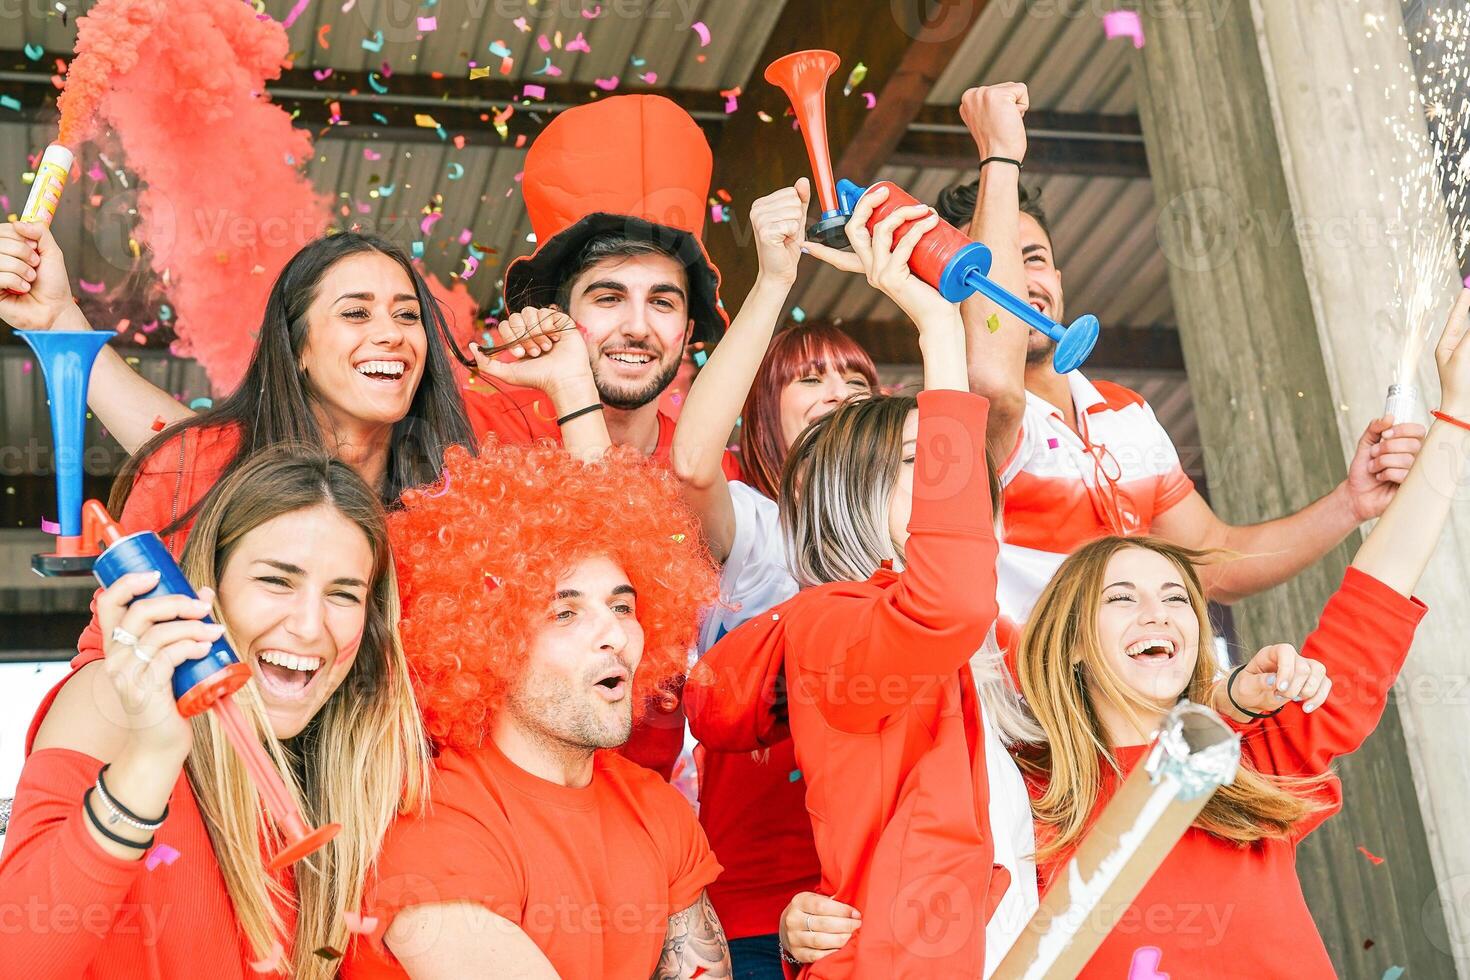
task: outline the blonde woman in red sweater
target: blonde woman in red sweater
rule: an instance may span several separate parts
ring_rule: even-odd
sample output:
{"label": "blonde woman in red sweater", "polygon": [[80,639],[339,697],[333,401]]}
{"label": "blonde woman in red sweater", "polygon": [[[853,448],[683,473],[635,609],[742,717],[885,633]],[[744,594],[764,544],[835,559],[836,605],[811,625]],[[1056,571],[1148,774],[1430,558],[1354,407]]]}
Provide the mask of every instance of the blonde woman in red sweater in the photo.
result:
{"label": "blonde woman in red sweater", "polygon": [[[1139,946],[1159,947],[1162,972],[1209,969],[1211,976],[1255,977],[1279,974],[1282,951],[1290,949],[1295,976],[1333,976],[1333,969],[1303,896],[1295,865],[1298,843],[1341,807],[1341,782],[1329,770],[1333,760],[1356,750],[1377,725],[1426,607],[1411,597],[1440,537],[1470,446],[1470,290],[1462,293],[1436,351],[1443,395],[1425,446],[1388,509],[1363,544],[1300,653],[1285,643],[1267,647],[1229,676],[1232,719],[1243,733],[1243,763],[1234,784],[1218,791],[1089,962],[1083,977],[1124,977]],[[1088,544],[1066,560],[1043,593],[1015,655],[1023,693],[1046,735],[1046,744],[1021,755],[1035,813],[1039,871],[1043,892],[1067,861],[1103,806],[1138,762],[1165,711],[1182,695],[1201,702],[1210,697],[1216,672],[1210,627],[1194,554],[1155,539],[1110,537]],[[783,933],[803,925],[807,907],[844,912],[818,896],[798,896],[783,918]],[[826,936],[794,940],[800,957],[820,956],[822,944],[841,941],[842,930],[822,928]]]}

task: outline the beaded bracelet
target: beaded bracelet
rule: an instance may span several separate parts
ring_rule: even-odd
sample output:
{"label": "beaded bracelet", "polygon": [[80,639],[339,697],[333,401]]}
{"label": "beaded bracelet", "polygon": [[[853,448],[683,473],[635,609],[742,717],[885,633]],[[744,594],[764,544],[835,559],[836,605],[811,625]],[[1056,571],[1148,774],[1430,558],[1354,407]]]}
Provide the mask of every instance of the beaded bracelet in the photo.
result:
{"label": "beaded bracelet", "polygon": [[106,764],[99,770],[95,788],[104,806],[110,811],[107,822],[114,825],[120,822],[141,831],[154,832],[158,830],[168,815],[168,808],[166,804],[162,815],[155,820],[148,820],[130,811],[115,799],[105,786],[104,775],[111,764]]}
{"label": "beaded bracelet", "polygon": [[153,846],[155,839],[151,834],[146,842],[136,842],[123,837],[109,830],[97,816],[90,804],[91,793],[95,792],[95,787],[88,789],[83,800],[83,808],[95,829],[105,837],[113,842],[125,847],[146,851]]}

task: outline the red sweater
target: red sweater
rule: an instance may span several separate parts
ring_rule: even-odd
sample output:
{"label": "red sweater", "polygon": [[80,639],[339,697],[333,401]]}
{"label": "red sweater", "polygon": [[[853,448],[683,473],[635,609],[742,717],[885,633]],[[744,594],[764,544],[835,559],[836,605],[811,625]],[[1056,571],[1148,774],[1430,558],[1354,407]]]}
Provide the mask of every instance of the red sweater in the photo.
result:
{"label": "red sweater", "polygon": [[773,743],[786,734],[770,713],[775,678],[786,679],[789,722],[822,868],[821,891],[863,911],[864,925],[847,945],[804,971],[807,977],[979,977],[983,971],[985,922],[1010,881],[1007,871],[993,866],[982,721],[967,661],[982,643],[996,616],[995,541],[984,457],[987,402],[978,396],[954,391],[919,394],[919,425],[906,568],[900,575],[884,568],[865,582],[841,582],[810,588],[720,640],[692,671],[686,697],[695,736],[728,749]]}
{"label": "red sweater", "polygon": [[[1185,833],[1096,952],[1081,976],[1112,979],[1129,976],[1133,956],[1140,947],[1153,946],[1162,950],[1157,971],[1175,976],[1254,979],[1283,973],[1300,978],[1336,976],[1303,895],[1296,869],[1297,844],[1342,806],[1341,782],[1333,775],[1320,795],[1329,808],[1299,825],[1289,840],[1269,840],[1244,849],[1192,827]],[[1264,773],[1306,776],[1325,774],[1334,758],[1354,752],[1379,723],[1391,687],[1402,666],[1425,607],[1351,567],[1340,588],[1326,606],[1316,630],[1304,641],[1302,655],[1322,661],[1335,686],[1326,704],[1309,715],[1290,704],[1280,715],[1240,728],[1243,733],[1243,760]],[[1101,812],[1123,779],[1103,765],[1103,784],[1095,812]],[[1145,745],[1116,751],[1125,775],[1145,756]],[[1068,856],[1064,855],[1038,868],[1043,893]],[[1044,784],[1032,781],[1033,795],[1039,795]]]}
{"label": "red sweater", "polygon": [[[90,833],[80,805],[102,762],[78,751],[53,748],[30,753],[34,737],[62,686],[96,656],[81,655],[73,663],[73,673],[53,688],[38,708],[26,740],[26,755],[0,864],[0,977],[53,980],[167,980],[195,976],[207,965],[212,980],[261,980],[249,965],[254,958],[240,930],[201,815],[186,775],[181,774],[169,800],[169,815],[155,837],[180,853],[174,863],[147,870],[145,860],[122,860],[101,849]],[[294,910],[281,907],[289,936],[294,929]]]}

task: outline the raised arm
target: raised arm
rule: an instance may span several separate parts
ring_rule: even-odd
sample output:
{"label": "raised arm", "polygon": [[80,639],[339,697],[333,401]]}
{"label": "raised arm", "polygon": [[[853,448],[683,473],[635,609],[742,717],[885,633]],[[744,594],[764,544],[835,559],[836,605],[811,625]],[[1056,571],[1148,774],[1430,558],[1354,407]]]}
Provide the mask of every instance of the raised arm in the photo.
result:
{"label": "raised arm", "polygon": [[696,977],[706,977],[712,980],[728,980],[732,975],[730,956],[724,930],[708,899],[707,892],[702,892],[698,900],[691,906],[669,917],[666,937],[659,962],[652,976],[654,980],[691,980]]}
{"label": "raised arm", "polygon": [[697,376],[681,410],[672,447],[673,470],[683,485],[685,498],[699,516],[714,559],[724,562],[734,539],[734,511],[722,462],[726,440],[734,427],[772,337],[784,303],[795,280],[804,238],[804,222],[810,195],[808,178],[802,177],[791,188],[783,188],[754,202],[750,211],[760,270],[754,285],[728,331]]}
{"label": "raised arm", "polygon": [[[72,298],[64,258],[49,229],[41,223],[0,223],[0,318],[17,330],[83,331],[93,329]],[[107,429],[130,455],[157,432],[156,419],[168,424],[192,416],[189,409],[134,371],[114,348],[107,346],[100,351],[91,372],[88,405]]]}
{"label": "raised arm", "polygon": [[[960,114],[975,142],[979,161],[997,159],[980,167],[975,207],[968,230],[971,238],[990,247],[993,263],[988,277],[1020,298],[1028,295],[1020,237],[1020,168],[1003,160],[1023,161],[1028,146],[1023,118],[1030,101],[1025,84],[1007,83],[969,89],[962,97]],[[1030,327],[977,293],[959,304],[965,327],[969,389],[990,400],[989,443],[996,453],[1004,456],[1015,444],[1025,410],[1025,366]],[[998,317],[999,330],[991,330],[992,317]]]}

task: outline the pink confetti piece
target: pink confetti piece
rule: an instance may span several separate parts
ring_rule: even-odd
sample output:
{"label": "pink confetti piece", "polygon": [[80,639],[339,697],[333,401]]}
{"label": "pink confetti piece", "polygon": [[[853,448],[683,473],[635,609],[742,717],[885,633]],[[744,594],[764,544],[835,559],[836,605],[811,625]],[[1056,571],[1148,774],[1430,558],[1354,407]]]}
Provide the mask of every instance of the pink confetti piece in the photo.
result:
{"label": "pink confetti piece", "polygon": [[297,0],[282,22],[283,27],[289,29],[307,8],[311,0]]}
{"label": "pink confetti piece", "polygon": [[342,917],[349,933],[366,935],[372,933],[378,926],[378,918],[370,916],[363,916],[355,912],[344,912]]}
{"label": "pink confetti piece", "polygon": [[710,208],[712,223],[721,223],[723,220],[723,208],[719,205],[712,205]]}
{"label": "pink confetti piece", "polygon": [[464,260],[464,268],[460,271],[459,279],[466,280],[472,278],[478,269],[479,265],[479,260],[473,256],[467,256]]}
{"label": "pink confetti piece", "polygon": [[88,170],[87,175],[92,181],[100,181],[104,179],[105,173],[100,166],[94,163],[92,167]]}
{"label": "pink confetti piece", "polygon": [[334,69],[330,68],[315,70],[312,73],[314,78],[318,81],[323,81],[328,78],[334,73]]}
{"label": "pink confetti piece", "polygon": [[[280,972],[284,958],[284,949],[280,943],[275,943],[270,953],[265,959],[249,963],[254,972],[263,974]],[[356,1],[349,0],[349,4]]]}
{"label": "pink confetti piece", "polygon": [[382,154],[367,147],[364,147],[363,152],[364,159],[370,161],[376,161],[381,160]]}
{"label": "pink confetti piece", "polygon": [[461,245],[469,244],[472,240],[473,236],[471,230],[465,227],[460,234],[458,240]]}
{"label": "pink confetti piece", "polygon": [[727,97],[724,106],[724,112],[727,114],[731,114],[738,110],[738,101],[736,97],[732,95]]}
{"label": "pink confetti piece", "polygon": [[871,92],[866,92],[862,94],[866,104],[866,109],[870,110],[876,107],[877,101],[875,94]]}
{"label": "pink confetti piece", "polygon": [[1143,29],[1139,15],[1136,11],[1124,10],[1118,10],[1103,14],[1105,36],[1109,39],[1121,37],[1132,37],[1136,49],[1143,47],[1145,42]]}
{"label": "pink confetti piece", "polygon": [[154,870],[159,864],[170,865],[180,857],[180,852],[166,843],[159,843],[150,850],[145,857],[145,866],[148,871]]}
{"label": "pink confetti piece", "polygon": [[545,87],[537,84],[526,83],[523,91],[522,98],[534,98],[538,100],[544,100],[545,96]]}
{"label": "pink confetti piece", "polygon": [[549,55],[546,59],[545,65],[541,68],[532,73],[538,75],[544,75],[550,77],[557,77],[562,74],[562,70],[553,64]]}
{"label": "pink confetti piece", "polygon": [[699,37],[701,47],[707,47],[711,41],[711,36],[708,26],[701,21],[692,24],[691,28]]}
{"label": "pink confetti piece", "polygon": [[1047,444],[1048,448],[1054,450],[1059,448],[1060,446],[1059,440],[1054,437],[1049,437],[1047,440]]}
{"label": "pink confetti piece", "polygon": [[524,33],[529,33],[531,29],[526,17],[522,16],[517,18],[513,21],[513,25],[520,31]]}
{"label": "pink confetti piece", "polygon": [[1160,972],[1158,968],[1162,957],[1162,950],[1155,946],[1144,946],[1135,950],[1130,966],[1128,980],[1169,980],[1169,974]]}
{"label": "pink confetti piece", "polygon": [[591,49],[582,32],[579,32],[576,38],[566,44],[564,50],[586,53],[590,53]]}
{"label": "pink confetti piece", "polygon": [[588,20],[595,19],[600,16],[602,12],[602,8],[600,4],[594,6],[590,11],[585,9],[580,12],[580,13],[583,18]]}
{"label": "pink confetti piece", "polygon": [[606,79],[599,78],[594,80],[595,86],[604,91],[612,91],[617,89],[620,80],[618,76],[613,76]]}
{"label": "pink confetti piece", "polygon": [[647,84],[652,85],[657,82],[658,76],[656,72],[646,72],[638,77]]}
{"label": "pink confetti piece", "polygon": [[419,16],[417,19],[417,27],[420,32],[431,32],[437,30],[437,16]]}
{"label": "pink confetti piece", "polygon": [[550,41],[545,34],[538,35],[537,42],[538,46],[543,53],[549,52],[553,49]]}
{"label": "pink confetti piece", "polygon": [[430,235],[432,227],[443,217],[443,212],[435,212],[425,216],[420,223],[420,228],[422,235]]}
{"label": "pink confetti piece", "polygon": [[94,294],[100,293],[104,291],[105,287],[105,283],[94,283],[78,279],[79,286],[86,292]]}
{"label": "pink confetti piece", "polygon": [[40,521],[41,530],[45,533],[55,535],[59,535],[61,531],[60,524],[49,520],[43,516]]}

